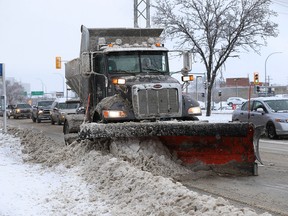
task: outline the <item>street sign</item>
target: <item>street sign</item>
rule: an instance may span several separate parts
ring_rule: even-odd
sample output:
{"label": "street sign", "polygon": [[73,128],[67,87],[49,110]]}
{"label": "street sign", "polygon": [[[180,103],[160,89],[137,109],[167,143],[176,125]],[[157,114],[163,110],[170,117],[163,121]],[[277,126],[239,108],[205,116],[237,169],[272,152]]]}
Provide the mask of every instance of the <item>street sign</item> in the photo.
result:
{"label": "street sign", "polygon": [[0,77],[4,76],[3,75],[3,65],[4,64],[0,63]]}
{"label": "street sign", "polygon": [[44,92],[42,91],[31,91],[31,96],[40,96],[44,95]]}
{"label": "street sign", "polygon": [[6,89],[5,72],[5,65],[4,63],[0,63],[0,75],[1,79],[0,79],[3,83],[2,89],[3,87],[3,95],[1,97],[1,104],[3,112],[3,123],[4,133],[8,132],[7,131],[7,124],[6,113],[7,115],[6,110]]}

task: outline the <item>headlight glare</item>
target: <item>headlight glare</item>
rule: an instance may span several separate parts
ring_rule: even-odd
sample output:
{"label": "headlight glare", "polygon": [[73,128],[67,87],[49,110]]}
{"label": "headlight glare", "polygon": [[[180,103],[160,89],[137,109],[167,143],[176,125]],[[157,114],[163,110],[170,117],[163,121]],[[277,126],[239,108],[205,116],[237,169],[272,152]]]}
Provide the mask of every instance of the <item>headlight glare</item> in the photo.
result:
{"label": "headlight glare", "polygon": [[275,122],[284,123],[288,123],[288,119],[281,119],[277,118],[276,117]]}
{"label": "headlight glare", "polygon": [[198,105],[198,107],[190,107],[188,110],[188,114],[200,114],[201,113],[201,109]]}
{"label": "headlight glare", "polygon": [[123,118],[127,116],[125,112],[124,111],[110,110],[104,110],[103,113],[103,115],[105,119],[112,118]]}

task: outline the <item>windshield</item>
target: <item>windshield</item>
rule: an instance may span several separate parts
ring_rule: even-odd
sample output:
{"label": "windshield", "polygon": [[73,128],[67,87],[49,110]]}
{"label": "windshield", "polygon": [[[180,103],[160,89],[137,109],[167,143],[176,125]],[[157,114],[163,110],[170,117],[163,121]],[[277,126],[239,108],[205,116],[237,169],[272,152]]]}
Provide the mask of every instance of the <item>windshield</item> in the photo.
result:
{"label": "windshield", "polygon": [[18,104],[17,107],[20,108],[30,108],[32,107],[28,104]]}
{"label": "windshield", "polygon": [[77,109],[79,107],[79,103],[75,102],[76,103],[72,103],[68,102],[70,103],[59,103],[58,108],[61,109]]}
{"label": "windshield", "polygon": [[288,99],[286,100],[275,100],[265,101],[273,111],[278,112],[287,112],[288,110]]}
{"label": "windshield", "polygon": [[38,106],[47,107],[47,106],[51,106],[53,102],[54,101],[40,101],[39,103],[38,101]]}
{"label": "windshield", "polygon": [[164,52],[152,51],[154,52],[123,52],[113,53],[109,54],[108,59],[108,72],[111,73],[147,73],[168,73],[167,54],[168,53]]}

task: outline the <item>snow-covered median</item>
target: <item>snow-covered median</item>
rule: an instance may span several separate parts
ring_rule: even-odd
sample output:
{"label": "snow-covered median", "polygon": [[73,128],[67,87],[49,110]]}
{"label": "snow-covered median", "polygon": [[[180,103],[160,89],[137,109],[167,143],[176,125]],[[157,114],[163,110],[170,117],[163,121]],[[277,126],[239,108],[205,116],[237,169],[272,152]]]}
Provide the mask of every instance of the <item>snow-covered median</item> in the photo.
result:
{"label": "snow-covered median", "polygon": [[130,139],[132,140],[114,141],[108,149],[107,143],[103,142],[97,144],[88,142],[74,143],[69,146],[65,146],[48,139],[42,134],[36,134],[28,130],[9,129],[9,133],[14,135],[0,134],[0,215],[10,216],[25,215],[113,215],[135,215],[139,216],[156,215],[258,215],[250,208],[236,208],[222,198],[214,198],[191,191],[172,178],[184,174],[187,170],[172,161],[167,152],[156,140],[149,144],[149,149],[145,140]]}

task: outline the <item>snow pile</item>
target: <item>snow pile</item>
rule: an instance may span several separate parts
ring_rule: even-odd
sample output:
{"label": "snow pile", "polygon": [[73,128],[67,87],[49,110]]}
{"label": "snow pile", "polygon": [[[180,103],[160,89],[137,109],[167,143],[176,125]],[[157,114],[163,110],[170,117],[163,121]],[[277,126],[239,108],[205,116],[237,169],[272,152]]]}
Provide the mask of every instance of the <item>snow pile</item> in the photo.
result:
{"label": "snow pile", "polygon": [[27,163],[23,164],[21,149],[19,138],[14,138],[8,135],[4,135],[0,133],[0,214],[1,216],[52,215],[94,215],[95,211],[101,215],[109,215],[110,206],[101,200],[90,200],[89,189],[86,182],[78,174],[77,168],[68,170],[62,166],[58,166],[52,170],[43,168],[40,164],[36,165]]}
{"label": "snow pile", "polygon": [[[52,167],[47,170],[60,171],[62,177],[66,176],[71,176],[71,173],[75,173],[88,184],[86,185],[80,184],[77,190],[74,182],[82,182],[72,178],[65,180],[66,187],[51,191],[51,196],[45,200],[52,205],[53,212],[45,212],[49,215],[52,214],[61,215],[69,213],[80,215],[118,215],[135,215],[139,216],[146,215],[257,215],[254,210],[247,208],[237,208],[229,204],[230,203],[222,198],[216,199],[205,195],[201,195],[188,189],[174,179],[178,176],[185,174],[187,170],[177,163],[173,162],[172,157],[167,150],[156,140],[144,141],[146,140],[130,139],[114,140],[111,144],[101,141],[94,143],[90,141],[75,142],[68,146],[61,145],[46,137],[42,134],[37,134],[28,130],[10,129],[9,132],[15,134],[21,138],[21,144],[26,162],[41,163],[45,166]],[[99,203],[105,204],[101,211]],[[64,195],[71,193],[71,197]],[[167,178],[168,175],[175,178]],[[72,208],[70,212],[67,209]],[[266,213],[264,215],[270,215]]]}

